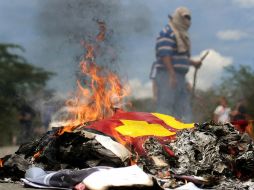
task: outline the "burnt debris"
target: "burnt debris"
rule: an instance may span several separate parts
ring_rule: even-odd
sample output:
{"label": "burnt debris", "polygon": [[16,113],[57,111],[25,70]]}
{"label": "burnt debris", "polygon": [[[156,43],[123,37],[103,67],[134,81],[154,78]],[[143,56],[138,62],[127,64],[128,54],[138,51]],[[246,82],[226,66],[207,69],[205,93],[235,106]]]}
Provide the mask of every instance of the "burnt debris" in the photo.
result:
{"label": "burnt debris", "polygon": [[97,141],[94,134],[85,131],[81,131],[65,132],[61,135],[56,134],[61,129],[54,129],[46,133],[41,139],[29,142],[30,143],[22,144],[20,147],[13,155],[8,155],[2,158],[2,167],[0,167],[0,178],[10,178],[14,181],[24,177],[25,171],[32,166],[36,166],[41,168],[45,170],[55,171],[63,169],[79,169],[100,166],[122,167],[128,165],[128,160],[123,161],[111,151],[105,148],[102,144]]}
{"label": "burnt debris", "polygon": [[1,159],[2,163],[2,167],[0,167],[0,178],[10,178],[13,180],[18,180],[23,177],[26,170],[32,166],[36,166],[46,170],[56,171],[63,169],[80,169],[101,166],[122,167],[130,165],[130,159],[136,157],[136,164],[146,172],[154,177],[163,188],[174,188],[183,185],[187,182],[191,182],[200,187],[209,187],[218,189],[231,188],[245,188],[246,189],[254,187],[254,147],[253,141],[247,134],[239,132],[232,124],[218,125],[211,123],[205,123],[203,124],[197,124],[195,128],[191,129],[186,129],[178,132],[174,141],[162,142],[155,137],[147,138],[142,145],[146,153],[142,155],[133,152],[128,158],[122,159],[110,150],[106,148],[95,137],[102,134],[96,131],[90,132],[83,129],[76,129],[72,132],[68,132],[58,135],[59,129],[54,129],[46,133],[41,139],[32,141],[29,143],[21,145],[18,151],[12,155],[8,155]]}
{"label": "burnt debris", "polygon": [[[254,182],[252,182],[254,178],[254,156],[253,141],[247,134],[238,132],[231,124],[219,125],[209,123],[205,123],[201,125],[196,125],[195,129],[187,130],[183,130],[178,133],[175,141],[167,143],[166,146],[175,153],[172,155],[165,154],[165,150],[160,142],[154,138],[150,138],[145,144],[146,149],[152,157],[155,156],[161,161],[156,163],[151,161],[151,158],[147,159],[140,158],[138,164],[150,173],[157,176],[161,185],[165,187],[173,188],[182,185],[187,181],[192,182],[201,187],[213,187],[217,189],[222,189],[225,187],[234,189],[234,187],[240,188],[254,187]],[[167,163],[167,166],[163,165],[160,166],[161,163]]]}

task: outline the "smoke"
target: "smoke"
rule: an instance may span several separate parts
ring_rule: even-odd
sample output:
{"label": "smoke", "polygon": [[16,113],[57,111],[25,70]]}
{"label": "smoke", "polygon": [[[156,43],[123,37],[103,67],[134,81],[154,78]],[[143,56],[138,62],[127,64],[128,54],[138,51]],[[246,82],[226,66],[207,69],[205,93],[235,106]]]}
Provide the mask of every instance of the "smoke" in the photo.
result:
{"label": "smoke", "polygon": [[[123,63],[126,56],[122,56],[128,51],[131,51],[128,44],[131,39],[141,36],[148,35],[151,28],[151,10],[145,5],[137,2],[131,3],[128,1],[106,0],[44,0],[38,2],[39,11],[36,20],[36,24],[35,28],[41,41],[37,44],[38,52],[36,56],[40,65],[42,65],[45,69],[56,73],[56,76],[49,82],[49,87],[54,89],[54,91],[58,93],[47,101],[42,94],[39,102],[37,99],[35,107],[41,112],[43,121],[48,122],[57,123],[69,117],[68,112],[63,104],[57,106],[56,102],[64,102],[68,95],[75,90],[77,77],[80,77],[79,72],[79,62],[81,57],[85,52],[85,48],[81,46],[81,41],[85,41],[93,44],[98,43],[94,40],[99,32],[97,20],[106,22],[106,40],[98,44],[100,48],[96,58],[96,63],[102,66],[105,66],[120,74],[123,65],[119,63]],[[126,71],[121,73],[127,73]]]}
{"label": "smoke", "polygon": [[43,63],[44,67],[49,70],[56,72],[57,76],[50,82],[50,86],[61,91],[72,91],[76,84],[76,78],[79,67],[79,59],[85,51],[80,42],[83,40],[93,43],[95,38],[99,31],[96,20],[101,20],[106,23],[107,31],[105,41],[100,44],[100,51],[96,60],[97,64],[106,66],[120,73],[122,66],[118,64],[123,61],[123,55],[125,51],[131,51],[127,48],[128,41],[134,36],[141,35],[147,35],[151,27],[151,21],[149,17],[151,13],[148,7],[143,4],[136,3],[129,3],[129,1],[103,0],[45,0],[43,1],[39,1],[39,7],[40,7],[37,19],[38,21],[36,27],[41,38],[43,38],[43,43],[39,44],[42,50],[40,53],[39,58]]}

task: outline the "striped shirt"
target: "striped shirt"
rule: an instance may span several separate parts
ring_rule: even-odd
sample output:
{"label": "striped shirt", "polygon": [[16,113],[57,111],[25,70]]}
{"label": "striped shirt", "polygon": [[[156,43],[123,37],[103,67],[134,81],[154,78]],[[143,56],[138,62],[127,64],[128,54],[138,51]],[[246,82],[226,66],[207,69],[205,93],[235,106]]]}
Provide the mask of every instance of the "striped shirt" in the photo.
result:
{"label": "striped shirt", "polygon": [[169,25],[166,25],[164,29],[160,32],[159,37],[157,37],[156,44],[156,52],[157,64],[160,64],[156,67],[164,67],[164,65],[161,60],[161,58],[165,56],[168,56],[172,57],[172,63],[175,70],[177,72],[185,74],[188,72],[190,64],[189,58],[190,56],[189,52],[179,53],[177,50],[176,38],[173,32],[173,31]]}

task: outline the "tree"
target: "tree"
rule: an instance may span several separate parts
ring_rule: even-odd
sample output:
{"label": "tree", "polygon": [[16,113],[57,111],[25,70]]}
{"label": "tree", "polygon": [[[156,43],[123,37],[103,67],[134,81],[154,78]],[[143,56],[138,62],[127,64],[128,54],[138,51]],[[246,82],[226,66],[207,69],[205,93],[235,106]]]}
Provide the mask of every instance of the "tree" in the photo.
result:
{"label": "tree", "polygon": [[254,73],[253,69],[249,66],[243,65],[238,66],[240,67],[235,67],[231,66],[226,68],[225,70],[226,72],[221,84],[220,89],[219,89],[222,94],[224,94],[228,97],[230,102],[233,107],[240,99],[244,99],[246,102],[247,107],[247,111],[253,119],[254,115]]}
{"label": "tree", "polygon": [[216,108],[218,101],[218,97],[219,97],[218,93],[215,88],[211,88],[205,91],[203,90],[197,89],[195,98],[192,105],[193,107],[193,121],[201,123],[211,121],[213,116],[214,109]]}
{"label": "tree", "polygon": [[210,89],[205,91],[199,90],[196,92],[197,96],[195,99],[193,106],[194,118],[195,122],[201,122],[208,121],[212,119],[213,112],[218,102],[219,97],[224,96],[228,99],[230,107],[234,108],[240,100],[245,100],[247,106],[247,112],[251,118],[254,118],[254,77],[254,71],[249,66],[241,65],[237,67],[232,66],[226,67],[224,71],[224,76],[219,84]]}
{"label": "tree", "polygon": [[12,132],[12,126],[17,125],[17,116],[18,110],[21,104],[25,101],[28,96],[41,89],[45,88],[47,82],[53,74],[53,73],[44,70],[44,69],[33,66],[28,63],[24,57],[17,53],[19,51],[23,52],[24,50],[21,46],[13,44],[0,44],[0,100],[0,121],[1,139],[0,144],[6,143],[9,139]]}

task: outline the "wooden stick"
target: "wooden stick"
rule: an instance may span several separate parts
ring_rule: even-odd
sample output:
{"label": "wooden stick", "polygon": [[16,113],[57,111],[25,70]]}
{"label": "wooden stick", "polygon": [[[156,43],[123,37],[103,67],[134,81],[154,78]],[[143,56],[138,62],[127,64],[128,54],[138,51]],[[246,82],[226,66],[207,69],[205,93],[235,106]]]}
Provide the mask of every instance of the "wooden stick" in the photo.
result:
{"label": "wooden stick", "polygon": [[[191,99],[193,100],[195,96],[195,90],[196,86],[197,74],[198,68],[195,68],[193,80],[192,94],[191,98],[192,97]],[[201,64],[205,58],[206,58],[209,53],[209,49],[201,58],[201,60],[200,58]]]}

